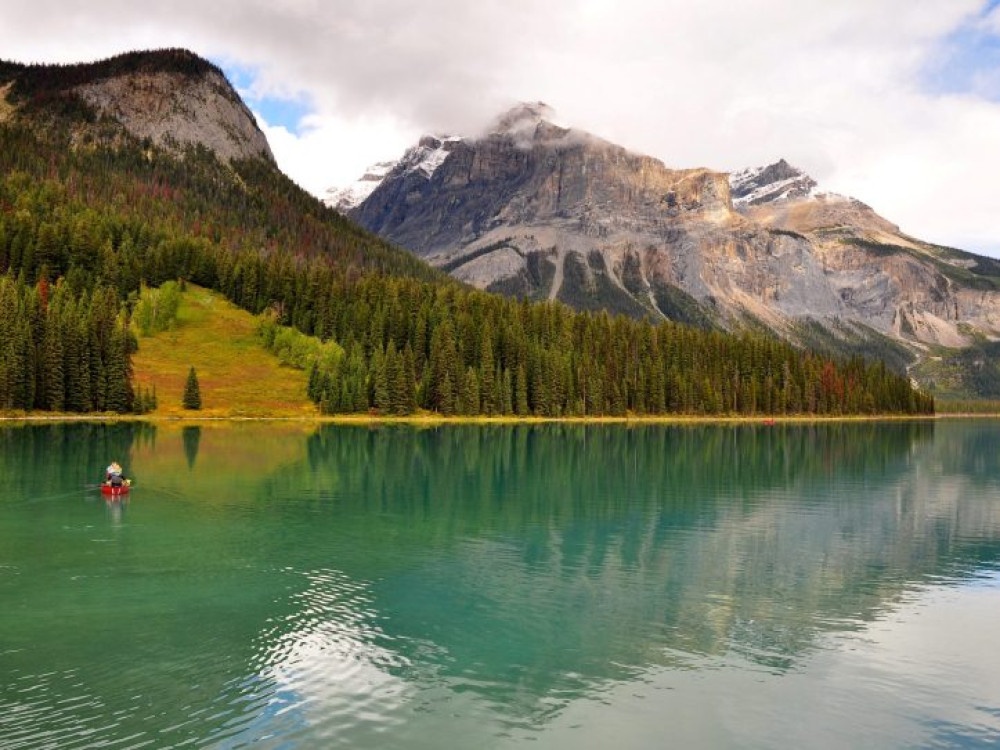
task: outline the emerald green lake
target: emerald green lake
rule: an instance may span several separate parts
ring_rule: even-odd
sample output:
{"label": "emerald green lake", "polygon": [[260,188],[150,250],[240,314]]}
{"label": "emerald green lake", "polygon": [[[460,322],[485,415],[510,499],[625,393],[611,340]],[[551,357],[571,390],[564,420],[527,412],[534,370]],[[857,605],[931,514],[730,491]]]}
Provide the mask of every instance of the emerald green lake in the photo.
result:
{"label": "emerald green lake", "polygon": [[[322,427],[297,424],[16,424],[0,427],[0,748],[196,747],[353,748],[648,748],[977,747],[1000,740],[1000,421],[945,421],[822,425]],[[112,458],[136,481],[128,500],[106,502],[95,485]]]}

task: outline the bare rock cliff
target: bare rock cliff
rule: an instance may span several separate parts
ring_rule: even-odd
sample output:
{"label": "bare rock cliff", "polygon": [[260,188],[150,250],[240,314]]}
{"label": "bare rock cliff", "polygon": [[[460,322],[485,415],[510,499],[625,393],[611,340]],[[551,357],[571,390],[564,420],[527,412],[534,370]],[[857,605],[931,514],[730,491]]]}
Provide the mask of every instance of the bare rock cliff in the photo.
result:
{"label": "bare rock cliff", "polygon": [[273,161],[273,155],[264,135],[257,126],[252,114],[222,74],[213,70],[196,77],[172,72],[144,72],[128,73],[96,81],[77,87],[76,92],[100,113],[120,121],[129,132],[141,139],[149,138],[153,143],[166,148],[189,145],[203,145],[224,160],[260,157]]}

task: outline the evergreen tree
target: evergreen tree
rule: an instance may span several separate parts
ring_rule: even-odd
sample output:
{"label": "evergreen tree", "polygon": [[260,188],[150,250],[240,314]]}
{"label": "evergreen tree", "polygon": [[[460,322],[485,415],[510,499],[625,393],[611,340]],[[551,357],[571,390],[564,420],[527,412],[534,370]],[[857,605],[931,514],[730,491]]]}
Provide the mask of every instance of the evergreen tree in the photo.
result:
{"label": "evergreen tree", "polygon": [[505,368],[503,371],[501,397],[502,395],[501,413],[505,415],[509,415],[514,413],[513,398],[513,387],[510,369]]}
{"label": "evergreen tree", "polygon": [[466,373],[461,391],[459,410],[461,414],[470,416],[479,414],[481,409],[480,398],[480,386],[478,378],[474,369],[470,367]]}
{"label": "evergreen tree", "polygon": [[129,378],[129,369],[128,360],[129,356],[128,333],[124,322],[115,326],[111,337],[105,373],[106,406],[108,410],[120,413],[125,413],[131,410],[132,405]]}
{"label": "evergreen tree", "polygon": [[518,416],[525,416],[529,413],[527,381],[526,371],[523,365],[519,365],[517,370],[515,390],[515,411]]}
{"label": "evergreen tree", "polygon": [[414,389],[414,367],[412,350],[408,345],[403,352],[402,357],[395,357],[396,363],[391,374],[390,390],[393,413],[397,415],[405,415],[412,414],[416,407]]}
{"label": "evergreen tree", "polygon": [[51,313],[47,322],[45,340],[44,380],[45,386],[44,396],[45,400],[45,408],[55,411],[62,411],[65,407],[65,382],[63,362],[64,358],[64,351],[63,342],[58,329],[56,314]]}
{"label": "evergreen tree", "polygon": [[[373,400],[374,407],[382,414],[387,414],[391,412],[390,389],[389,391],[391,359],[394,360],[394,350],[390,350],[376,359],[374,363],[375,373]],[[390,352],[393,356],[390,358]]]}
{"label": "evergreen tree", "polygon": [[199,384],[195,369],[192,365],[189,372],[184,389],[182,402],[183,408],[190,410],[200,410],[202,405]]}

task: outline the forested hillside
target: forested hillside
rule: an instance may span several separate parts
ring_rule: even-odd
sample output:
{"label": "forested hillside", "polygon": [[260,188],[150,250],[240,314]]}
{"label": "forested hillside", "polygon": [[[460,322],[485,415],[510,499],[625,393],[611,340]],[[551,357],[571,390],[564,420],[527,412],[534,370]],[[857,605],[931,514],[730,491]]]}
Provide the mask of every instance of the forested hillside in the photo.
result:
{"label": "forested hillside", "polygon": [[763,334],[732,335],[572,311],[561,304],[519,302],[466,288],[342,218],[301,190],[264,159],[222,163],[205,149],[189,149],[182,159],[130,137],[108,119],[79,117],[82,103],[49,108],[43,125],[34,112],[18,110],[0,125],[0,336],[4,364],[0,374],[0,408],[125,411],[133,408],[129,358],[134,343],[125,328],[140,285],[182,278],[221,292],[245,309],[340,345],[344,354],[310,372],[310,393],[326,412],[410,413],[419,408],[450,414],[589,415],[637,413],[921,413],[933,410],[933,401],[881,365],[836,361],[801,351]]}

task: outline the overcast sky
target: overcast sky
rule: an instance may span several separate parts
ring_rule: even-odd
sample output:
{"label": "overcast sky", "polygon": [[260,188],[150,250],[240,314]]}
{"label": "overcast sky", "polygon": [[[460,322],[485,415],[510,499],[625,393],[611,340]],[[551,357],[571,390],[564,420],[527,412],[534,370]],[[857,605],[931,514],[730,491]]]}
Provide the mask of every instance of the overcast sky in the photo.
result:
{"label": "overcast sky", "polygon": [[556,109],[561,123],[582,128],[678,167],[705,166],[728,171],[785,158],[811,173],[825,188],[859,197],[912,235],[1000,256],[1000,0],[646,0],[422,0],[181,0],[153,5],[126,0],[0,0],[0,57],[34,62],[87,60],[141,47],[185,46],[221,65],[248,99],[268,137],[282,169],[314,194],[354,180],[370,162],[396,157],[423,132],[476,132],[503,108],[519,100],[543,100]]}

